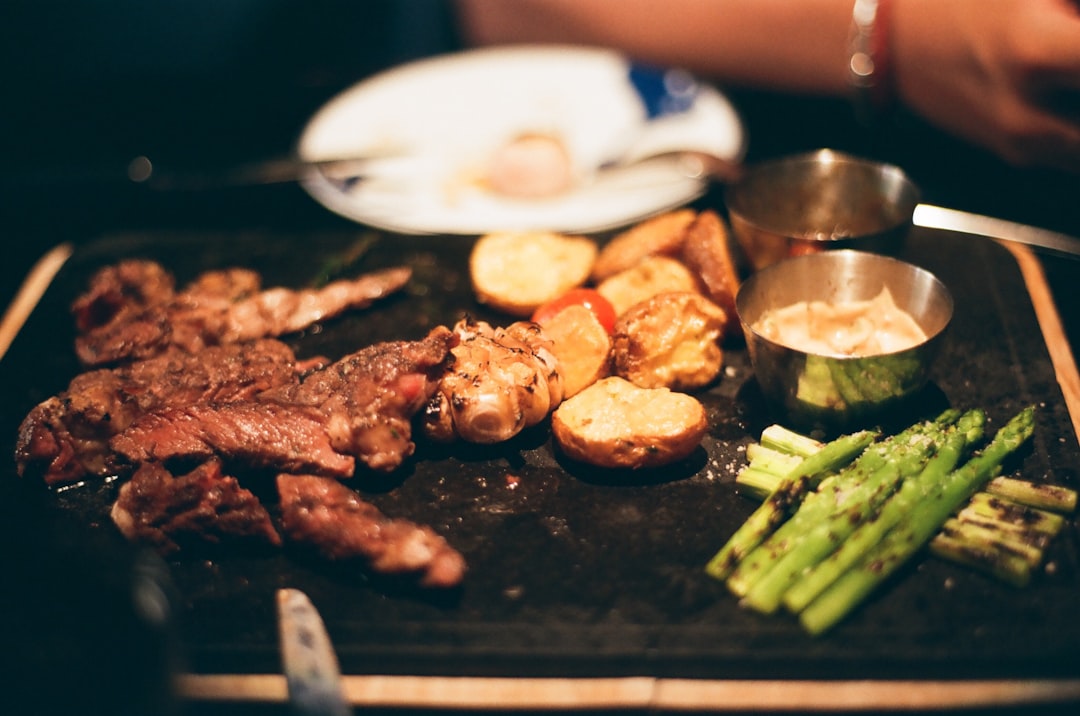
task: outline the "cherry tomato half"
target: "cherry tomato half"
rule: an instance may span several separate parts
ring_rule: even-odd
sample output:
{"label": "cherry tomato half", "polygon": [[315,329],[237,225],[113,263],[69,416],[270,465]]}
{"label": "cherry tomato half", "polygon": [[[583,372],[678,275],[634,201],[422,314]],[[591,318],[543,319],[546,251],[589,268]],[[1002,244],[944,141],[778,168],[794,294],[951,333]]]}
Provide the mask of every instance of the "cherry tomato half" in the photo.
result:
{"label": "cherry tomato half", "polygon": [[575,288],[555,299],[539,307],[534,313],[531,320],[542,325],[563,309],[572,305],[581,305],[591,310],[605,329],[609,334],[613,332],[616,319],[616,314],[612,305],[607,299],[594,289],[586,288]]}

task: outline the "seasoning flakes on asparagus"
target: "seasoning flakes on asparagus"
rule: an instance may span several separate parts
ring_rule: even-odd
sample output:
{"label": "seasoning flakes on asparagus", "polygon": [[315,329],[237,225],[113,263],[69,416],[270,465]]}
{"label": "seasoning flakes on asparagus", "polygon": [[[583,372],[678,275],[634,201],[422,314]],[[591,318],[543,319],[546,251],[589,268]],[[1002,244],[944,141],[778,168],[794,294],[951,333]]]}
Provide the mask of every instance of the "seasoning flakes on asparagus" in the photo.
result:
{"label": "seasoning flakes on asparagus", "polygon": [[1027,407],[990,436],[985,435],[986,417],[982,410],[946,410],[935,419],[917,423],[892,436],[864,430],[823,443],[775,424],[763,430],[760,441],[747,447],[747,463],[735,479],[738,489],[763,502],[707,564],[706,573],[724,582],[742,605],[768,615],[782,609],[797,616],[805,631],[815,635],[826,632],[850,614],[882,581],[922,550],[1020,587],[1028,584],[1033,570],[1041,564],[1047,547],[1065,523],[1064,515],[1076,510],[1076,491],[999,475],[1003,462],[1029,440],[1034,430],[1034,407]]}

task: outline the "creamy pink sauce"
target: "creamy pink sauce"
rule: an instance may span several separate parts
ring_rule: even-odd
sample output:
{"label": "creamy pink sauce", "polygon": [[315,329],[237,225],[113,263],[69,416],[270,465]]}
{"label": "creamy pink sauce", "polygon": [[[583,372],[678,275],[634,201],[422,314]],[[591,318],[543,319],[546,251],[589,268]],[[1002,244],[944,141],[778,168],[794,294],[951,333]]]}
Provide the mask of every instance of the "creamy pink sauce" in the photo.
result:
{"label": "creamy pink sauce", "polygon": [[925,341],[928,337],[911,315],[898,307],[887,287],[873,299],[833,304],[825,301],[805,301],[765,312],[753,326],[754,330],[773,341],[802,352],[847,357],[868,356],[905,350]]}

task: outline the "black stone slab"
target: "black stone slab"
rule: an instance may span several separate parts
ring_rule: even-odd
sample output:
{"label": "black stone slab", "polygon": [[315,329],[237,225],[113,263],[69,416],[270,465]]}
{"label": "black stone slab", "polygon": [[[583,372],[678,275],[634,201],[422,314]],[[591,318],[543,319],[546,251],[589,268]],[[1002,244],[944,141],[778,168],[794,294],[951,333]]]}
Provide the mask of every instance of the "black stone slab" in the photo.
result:
{"label": "black stone slab", "polygon": [[[724,587],[704,575],[703,565],[755,506],[732,486],[746,446],[772,420],[756,388],[745,351],[735,345],[727,350],[727,372],[702,396],[712,424],[700,450],[683,462],[652,473],[614,474],[564,463],[553,451],[546,428],[534,429],[507,444],[489,448],[424,445],[401,473],[388,477],[357,476],[355,485],[386,512],[430,524],[465,554],[471,570],[461,590],[434,596],[371,577],[358,569],[331,568],[294,553],[190,555],[170,562],[176,627],[187,669],[204,673],[259,673],[280,671],[274,611],[274,590],[288,586],[303,589],[320,609],[346,673],[527,676],[677,676],[711,678],[979,678],[1079,676],[1080,621],[1074,617],[1079,585],[1076,524],[1071,524],[1048,553],[1054,571],[1039,574],[1021,591],[930,557],[919,557],[843,624],[821,638],[809,638],[788,616],[765,617],[740,608]],[[9,456],[19,421],[35,403],[63,389],[77,370],[68,306],[95,268],[126,256],[160,259],[183,282],[204,269],[240,264],[263,272],[266,285],[303,286],[346,260],[350,273],[403,262],[415,267],[409,290],[363,312],[336,319],[288,340],[302,356],[321,354],[335,358],[378,340],[420,337],[436,323],[450,324],[465,313],[505,323],[472,300],[466,262],[470,239],[458,237],[402,237],[359,228],[328,233],[154,233],[110,236],[78,248],[0,364],[6,397],[0,431]],[[1038,405],[1038,427],[1032,446],[1006,465],[1010,473],[1078,488],[1080,449],[1021,275],[1011,255],[992,242],[940,232],[915,231],[904,257],[936,272],[955,293],[956,315],[926,395],[925,413],[948,405],[985,408],[995,428],[1029,403]],[[0,476],[7,523],[2,550],[6,560],[40,566],[65,545],[78,544],[105,575],[130,568],[130,551],[107,517],[116,485],[90,485],[56,494],[19,482],[11,461]],[[93,579],[56,561],[40,588],[53,598]]]}

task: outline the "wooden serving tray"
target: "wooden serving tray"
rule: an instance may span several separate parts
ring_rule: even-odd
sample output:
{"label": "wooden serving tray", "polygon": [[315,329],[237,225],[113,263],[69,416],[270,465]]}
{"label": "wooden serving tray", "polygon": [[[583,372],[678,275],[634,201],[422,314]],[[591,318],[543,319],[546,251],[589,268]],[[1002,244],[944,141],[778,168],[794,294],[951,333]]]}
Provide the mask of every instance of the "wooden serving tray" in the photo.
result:
{"label": "wooden serving tray", "polygon": [[[614,474],[565,463],[552,449],[546,428],[532,430],[506,445],[491,448],[422,446],[408,468],[389,478],[357,478],[356,486],[386,512],[430,524],[464,552],[471,570],[461,591],[435,596],[382,582],[355,568],[327,567],[291,553],[190,555],[169,563],[185,669],[177,684],[183,697],[204,700],[282,701],[287,697],[277,644],[273,596],[279,587],[302,588],[319,608],[340,658],[348,699],[359,705],[449,708],[629,708],[687,710],[935,708],[1080,700],[1080,622],[1073,617],[1080,579],[1077,524],[1071,523],[1049,551],[1050,569],[1020,591],[930,557],[917,559],[845,622],[823,637],[810,638],[787,616],[765,617],[740,608],[724,587],[704,575],[704,564],[755,506],[732,485],[746,445],[773,421],[757,390],[744,348],[735,344],[726,353],[727,371],[703,396],[712,425],[700,451],[683,463],[652,473]],[[63,389],[77,371],[68,306],[94,269],[126,256],[154,257],[175,272],[181,283],[207,268],[242,265],[262,271],[266,285],[301,286],[353,255],[353,273],[401,262],[415,267],[409,292],[289,340],[299,354],[336,357],[378,340],[417,338],[437,323],[450,324],[466,312],[501,324],[509,321],[474,303],[467,279],[468,238],[395,236],[359,229],[317,236],[154,234],[110,236],[72,251],[64,246],[45,258],[0,332],[11,344],[0,368],[9,397],[2,433],[12,446],[19,421],[34,404]],[[957,311],[925,397],[928,414],[948,405],[985,408],[994,429],[1026,405],[1038,405],[1038,426],[1030,448],[1006,465],[1010,474],[1078,487],[1080,379],[1038,262],[1027,250],[946,232],[917,229],[909,240],[903,257],[936,273],[953,291]],[[106,515],[115,483],[33,496],[25,529],[50,529],[104,551],[126,547]],[[8,501],[34,489],[20,484]],[[5,490],[18,482],[11,464]],[[517,489],[508,488],[508,475],[520,478]]]}

